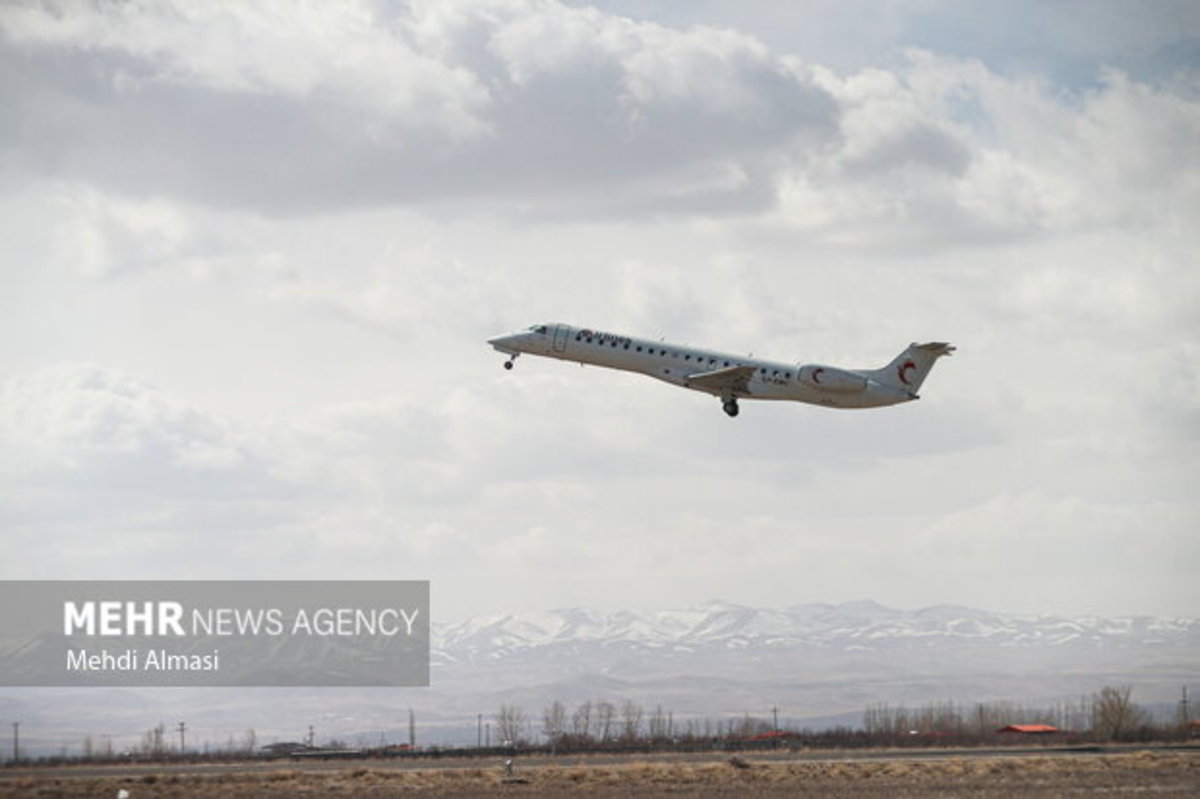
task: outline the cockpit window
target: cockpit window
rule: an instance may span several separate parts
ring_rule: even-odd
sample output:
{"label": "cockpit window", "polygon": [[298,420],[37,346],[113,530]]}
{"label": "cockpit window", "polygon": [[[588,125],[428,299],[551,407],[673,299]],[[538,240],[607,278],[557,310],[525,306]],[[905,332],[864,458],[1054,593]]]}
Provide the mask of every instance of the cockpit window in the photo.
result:
{"label": "cockpit window", "polygon": [[533,325],[528,328],[529,332],[534,332],[538,334],[545,335],[547,332],[547,325]]}

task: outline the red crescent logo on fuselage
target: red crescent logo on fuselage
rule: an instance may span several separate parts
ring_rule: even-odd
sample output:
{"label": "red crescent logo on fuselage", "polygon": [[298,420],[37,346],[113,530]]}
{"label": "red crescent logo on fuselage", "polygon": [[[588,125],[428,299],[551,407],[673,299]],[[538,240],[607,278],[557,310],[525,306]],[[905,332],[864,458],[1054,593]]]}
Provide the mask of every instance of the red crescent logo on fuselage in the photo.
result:
{"label": "red crescent logo on fuselage", "polygon": [[907,375],[908,370],[915,369],[917,365],[911,360],[906,360],[898,369],[898,376],[901,382],[906,385],[911,385]]}

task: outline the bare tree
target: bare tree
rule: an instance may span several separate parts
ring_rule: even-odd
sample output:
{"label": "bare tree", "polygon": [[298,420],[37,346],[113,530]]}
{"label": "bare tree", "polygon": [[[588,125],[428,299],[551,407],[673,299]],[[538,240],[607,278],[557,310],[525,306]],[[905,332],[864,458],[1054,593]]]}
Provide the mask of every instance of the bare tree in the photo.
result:
{"label": "bare tree", "polygon": [[746,739],[759,734],[771,731],[773,728],[771,724],[765,720],[755,718],[747,713],[741,719],[736,721],[731,720],[730,733],[730,737]]}
{"label": "bare tree", "polygon": [[519,707],[508,705],[502,705],[495,717],[498,735],[501,741],[513,744],[523,741],[526,727],[526,718],[523,712]]}
{"label": "bare tree", "polygon": [[864,726],[868,734],[874,736],[897,736],[904,735],[914,727],[910,712],[903,706],[894,708],[884,703],[869,706],[864,715]]}
{"label": "bare tree", "polygon": [[566,709],[562,702],[556,700],[543,711],[543,731],[552,748],[557,746],[561,741],[566,729]]}
{"label": "bare tree", "polygon": [[591,721],[593,705],[590,700],[582,703],[577,707],[572,716],[572,734],[575,739],[580,742],[588,742],[591,738]]}
{"label": "bare tree", "polygon": [[154,756],[161,756],[165,750],[164,736],[165,730],[165,726],[161,723],[145,734],[142,745],[142,751],[147,754]]}
{"label": "bare tree", "polygon": [[668,716],[663,710],[661,704],[658,704],[650,716],[648,722],[648,737],[653,741],[659,742],[667,739],[670,735]]}
{"label": "bare tree", "polygon": [[1105,686],[1092,696],[1092,731],[1105,740],[1116,740],[1130,733],[1148,720],[1147,714],[1131,701],[1132,685],[1118,686]]}
{"label": "bare tree", "polygon": [[625,741],[630,742],[637,740],[640,735],[643,715],[642,707],[631,700],[626,700],[621,709],[622,737]]}
{"label": "bare tree", "polygon": [[916,727],[923,732],[958,733],[963,732],[962,712],[951,702],[943,702],[926,705],[918,715]]}
{"label": "bare tree", "polygon": [[596,707],[596,719],[597,735],[600,741],[604,742],[609,740],[612,733],[612,727],[616,713],[616,708],[610,701],[600,701]]}

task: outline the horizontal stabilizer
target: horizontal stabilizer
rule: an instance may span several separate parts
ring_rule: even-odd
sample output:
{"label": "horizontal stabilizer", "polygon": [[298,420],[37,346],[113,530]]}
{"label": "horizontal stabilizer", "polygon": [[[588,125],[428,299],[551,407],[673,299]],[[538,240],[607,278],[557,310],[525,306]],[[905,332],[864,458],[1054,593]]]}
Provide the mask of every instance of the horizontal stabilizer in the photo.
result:
{"label": "horizontal stabilizer", "polygon": [[952,354],[956,349],[956,347],[944,342],[931,342],[927,343],[914,345],[914,348],[925,352],[934,357],[947,356]]}

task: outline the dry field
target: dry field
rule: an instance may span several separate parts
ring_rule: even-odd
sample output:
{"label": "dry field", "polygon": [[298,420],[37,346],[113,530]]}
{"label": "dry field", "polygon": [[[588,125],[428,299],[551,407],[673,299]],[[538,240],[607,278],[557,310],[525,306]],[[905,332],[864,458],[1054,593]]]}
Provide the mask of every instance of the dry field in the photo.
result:
{"label": "dry field", "polygon": [[300,767],[207,775],[185,770],[122,776],[116,766],[111,776],[73,775],[64,768],[45,775],[5,776],[0,771],[0,797],[116,797],[122,789],[133,799],[164,797],[227,799],[306,796],[383,797],[552,797],[581,795],[591,797],[667,796],[678,797],[937,797],[1200,796],[1200,751],[1181,752],[1135,752],[1103,755],[961,756],[929,759],[758,761],[751,757],[705,762],[656,762],[606,763],[602,757],[579,765],[536,764],[517,768],[513,777],[506,778],[500,766],[402,769],[355,762],[340,768],[311,769]]}

